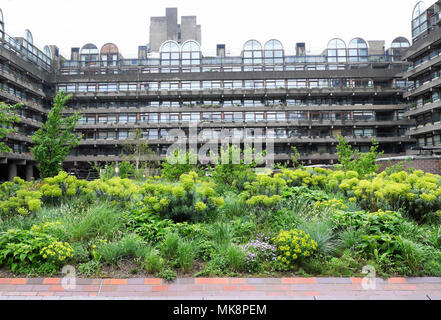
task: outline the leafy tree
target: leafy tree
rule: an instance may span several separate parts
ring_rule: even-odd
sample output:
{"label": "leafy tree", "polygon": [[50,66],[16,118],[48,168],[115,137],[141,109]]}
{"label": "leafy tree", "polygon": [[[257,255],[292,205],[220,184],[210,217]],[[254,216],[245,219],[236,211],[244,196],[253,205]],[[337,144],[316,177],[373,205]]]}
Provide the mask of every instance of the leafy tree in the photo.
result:
{"label": "leafy tree", "polygon": [[374,138],[372,141],[372,146],[369,152],[363,153],[357,150],[353,150],[350,144],[342,137],[338,137],[339,143],[337,147],[338,155],[340,164],[344,170],[349,171],[356,171],[360,176],[364,176],[378,171],[379,166],[376,162],[377,158],[382,156],[384,152],[378,152],[378,144]]}
{"label": "leafy tree", "polygon": [[178,180],[182,174],[188,173],[192,171],[197,171],[198,165],[193,163],[197,163],[197,155],[190,150],[190,152],[183,152],[178,148],[174,151],[173,155],[169,155],[166,160],[165,158],[162,163],[162,167],[161,171],[162,177],[171,181]]}
{"label": "leafy tree", "polygon": [[293,167],[296,168],[298,167],[303,168],[304,164],[304,163],[299,161],[299,160],[301,157],[301,155],[296,147],[295,146],[291,148],[292,152],[290,157],[293,163]]}
{"label": "leafy tree", "polygon": [[5,138],[10,134],[17,131],[12,127],[14,123],[19,123],[20,119],[13,111],[22,105],[13,105],[15,106],[5,104],[4,102],[0,102],[0,153],[4,153],[11,152],[11,148],[1,141]]}
{"label": "leafy tree", "polygon": [[226,148],[228,149],[221,148],[221,153],[220,157],[217,157],[213,154],[211,154],[212,162],[216,165],[210,170],[214,181],[218,184],[222,184],[231,186],[235,185],[240,191],[243,185],[254,173],[249,170],[257,166],[256,161],[251,159],[253,155],[259,163],[263,158],[263,154],[256,154],[254,150],[249,147],[244,150],[243,152],[244,158],[248,158],[247,164],[241,156],[243,151],[238,146],[233,145]]}
{"label": "leafy tree", "polygon": [[153,157],[157,156],[157,153],[151,149],[148,143],[145,139],[142,139],[142,129],[134,129],[133,134],[134,138],[126,140],[123,145],[123,150],[127,153],[130,160],[135,162],[135,169],[136,169],[134,173],[142,178],[142,175],[146,170],[150,172],[155,168],[160,166],[160,160],[153,160]]}
{"label": "leafy tree", "polygon": [[64,92],[59,92],[54,99],[54,106],[47,116],[47,120],[44,124],[31,138],[34,145],[31,150],[35,158],[38,162],[38,168],[42,178],[56,176],[62,169],[62,164],[73,147],[78,146],[81,140],[81,135],[76,134],[74,131],[80,117],[77,113],[71,116],[63,118],[61,112],[65,109],[65,105],[71,96],[66,96]]}

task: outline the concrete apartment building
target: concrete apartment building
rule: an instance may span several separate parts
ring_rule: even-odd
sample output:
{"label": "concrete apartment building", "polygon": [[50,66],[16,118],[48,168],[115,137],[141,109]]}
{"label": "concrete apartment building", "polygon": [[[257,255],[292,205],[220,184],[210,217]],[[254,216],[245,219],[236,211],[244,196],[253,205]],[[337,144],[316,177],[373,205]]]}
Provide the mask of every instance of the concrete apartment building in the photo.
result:
{"label": "concrete apartment building", "polygon": [[6,34],[1,14],[0,79],[0,100],[11,104],[23,103],[17,133],[6,138],[14,152],[0,155],[1,179],[6,180],[18,175],[29,179],[37,174],[32,156],[29,152],[30,136],[44,122],[55,93],[62,90],[73,95],[65,114],[80,112],[82,117],[77,129],[84,135],[80,145],[72,151],[63,165],[72,172],[86,172],[93,162],[116,162],[125,160],[123,144],[134,137],[133,129],[141,129],[143,138],[157,154],[157,159],[164,158],[174,140],[169,138],[171,130],[180,129],[190,142],[202,148],[209,140],[236,141],[243,147],[249,140],[258,139],[274,141],[274,157],[277,162],[290,161],[291,147],[296,147],[306,164],[334,164],[337,160],[338,136],[344,136],[356,148],[363,152],[370,149],[372,137],[377,140],[386,157],[414,154],[421,147],[435,152],[440,146],[439,101],[441,32],[439,28],[439,1],[427,9],[420,3],[414,8],[414,44],[399,36],[391,43],[353,38],[347,42],[338,38],[330,40],[321,55],[306,55],[304,42],[293,48],[286,47],[277,39],[270,39],[264,43],[254,40],[246,41],[240,56],[225,56],[225,46],[218,46],[218,56],[204,56],[200,46],[200,29],[195,18],[181,20],[181,26],[177,25],[177,9],[167,9],[166,17],[152,18],[150,51],[157,51],[155,58],[146,54],[147,46],[140,46],[138,58],[125,59],[115,44],[106,44],[100,50],[92,43],[73,49],[69,60],[61,57],[56,46],[46,46],[42,51],[33,46],[32,35],[28,30],[23,38],[13,38]]}

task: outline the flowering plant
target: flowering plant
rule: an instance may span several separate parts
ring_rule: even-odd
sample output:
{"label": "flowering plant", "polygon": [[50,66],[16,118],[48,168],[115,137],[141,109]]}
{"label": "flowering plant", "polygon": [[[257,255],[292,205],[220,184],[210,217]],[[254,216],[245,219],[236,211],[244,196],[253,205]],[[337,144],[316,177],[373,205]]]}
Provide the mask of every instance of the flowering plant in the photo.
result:
{"label": "flowering plant", "polygon": [[13,271],[19,271],[26,267],[36,268],[45,263],[50,265],[54,272],[60,266],[62,262],[69,258],[73,257],[73,250],[70,244],[62,242],[45,232],[54,225],[46,225],[33,226],[30,230],[26,230],[12,229],[0,235],[0,265],[4,265],[8,267]]}
{"label": "flowering plant", "polygon": [[277,258],[277,247],[274,245],[270,245],[269,241],[263,240],[253,240],[245,245],[241,246],[246,254],[246,259],[245,257],[247,267],[249,272],[258,271],[262,270],[262,263],[275,261]]}
{"label": "flowering plant", "polygon": [[282,230],[277,237],[274,238],[273,241],[277,247],[278,258],[277,258],[279,265],[282,270],[291,269],[295,266],[296,262],[300,261],[311,256],[316,252],[318,247],[317,242],[311,239],[310,235],[301,230],[293,229],[294,230],[286,231]]}

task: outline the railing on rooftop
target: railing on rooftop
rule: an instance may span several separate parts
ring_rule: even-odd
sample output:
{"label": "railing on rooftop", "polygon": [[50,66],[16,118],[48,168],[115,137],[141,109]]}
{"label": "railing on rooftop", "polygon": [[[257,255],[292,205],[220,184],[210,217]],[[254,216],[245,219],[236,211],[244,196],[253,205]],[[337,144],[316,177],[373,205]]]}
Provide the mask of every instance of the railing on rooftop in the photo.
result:
{"label": "railing on rooftop", "polygon": [[52,72],[51,63],[51,58],[47,56],[44,52],[40,50],[36,47],[28,42],[24,38],[21,43],[16,39],[3,32],[0,32],[0,46],[12,52],[18,56],[25,61],[30,62],[36,66],[39,70],[43,70],[48,72]]}
{"label": "railing on rooftop", "polygon": [[318,70],[347,70],[355,68],[369,68],[378,63],[389,63],[394,66],[397,62],[394,56],[386,55],[373,55],[361,57],[339,57],[338,61],[333,61],[334,57],[320,56],[286,56],[281,59],[281,63],[266,63],[265,58],[260,59],[259,63],[250,64],[246,63],[244,58],[240,56],[236,57],[204,57],[195,61],[191,64],[187,61],[181,60],[167,61],[164,63],[159,58],[137,59],[123,59],[116,61],[79,61],[65,60],[61,61],[61,74],[81,74],[81,72],[99,72],[110,69],[110,73],[120,73],[128,72],[129,68],[134,71],[138,68],[140,72],[163,73],[188,72],[217,72],[275,71]]}

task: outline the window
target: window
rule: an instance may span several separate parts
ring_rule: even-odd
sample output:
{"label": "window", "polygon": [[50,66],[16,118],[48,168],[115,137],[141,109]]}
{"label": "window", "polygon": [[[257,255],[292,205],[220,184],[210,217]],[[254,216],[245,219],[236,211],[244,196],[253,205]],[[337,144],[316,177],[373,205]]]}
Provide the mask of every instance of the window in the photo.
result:
{"label": "window", "polygon": [[89,43],[82,47],[80,54],[81,65],[84,66],[98,66],[99,54],[98,48],[93,44]]}
{"label": "window", "polygon": [[192,40],[190,40],[185,42],[182,46],[181,54],[182,56],[182,65],[200,65],[201,63],[201,52],[200,45],[196,42]]}
{"label": "window", "polygon": [[373,112],[361,111],[355,111],[353,115],[353,120],[356,121],[365,121],[372,120],[374,119]]}
{"label": "window", "polygon": [[180,50],[179,46],[176,42],[172,41],[167,41],[161,46],[160,51],[160,55],[161,65],[164,66],[179,66],[180,58]]}
{"label": "window", "polygon": [[283,60],[284,54],[283,46],[280,41],[273,39],[274,40],[269,40],[265,45],[264,54],[264,58],[265,64],[283,64]]}
{"label": "window", "polygon": [[415,42],[419,35],[421,34],[428,29],[427,11],[425,9],[425,5],[423,1],[419,1],[421,2],[418,2],[414,9],[413,13],[412,22],[412,36]]}
{"label": "window", "polygon": [[117,66],[119,57],[119,52],[118,48],[115,44],[111,43],[107,43],[102,47],[100,51],[101,57],[101,65],[104,66]]}
{"label": "window", "polygon": [[347,61],[346,58],[346,45],[344,41],[340,39],[336,38],[331,40],[328,44],[328,62],[335,63],[344,63]]}
{"label": "window", "polygon": [[368,46],[365,40],[364,40],[360,38],[354,38],[349,44],[349,51],[348,49],[349,62],[367,62],[368,60]]}
{"label": "window", "polygon": [[245,44],[243,48],[243,52],[242,52],[244,64],[251,64],[249,65],[258,64],[262,64],[262,46],[258,41],[254,40],[250,40],[245,43]]}
{"label": "window", "polygon": [[372,137],[373,135],[373,129],[354,129],[354,135],[357,137]]}

